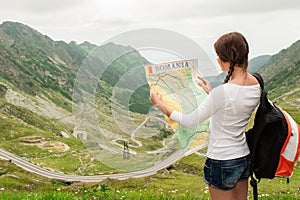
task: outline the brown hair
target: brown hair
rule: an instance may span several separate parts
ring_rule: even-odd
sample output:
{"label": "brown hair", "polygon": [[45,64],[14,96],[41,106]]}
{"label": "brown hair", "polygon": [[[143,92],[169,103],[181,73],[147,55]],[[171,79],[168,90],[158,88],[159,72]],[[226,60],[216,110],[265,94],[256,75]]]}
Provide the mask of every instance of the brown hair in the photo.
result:
{"label": "brown hair", "polygon": [[215,42],[214,47],[217,54],[222,61],[226,62],[230,62],[230,68],[226,77],[223,83],[227,83],[231,76],[234,70],[234,66],[237,65],[237,66],[242,68],[245,70],[247,70],[248,63],[248,59],[249,47],[247,42],[245,38],[241,33],[236,32],[232,32],[223,35]]}

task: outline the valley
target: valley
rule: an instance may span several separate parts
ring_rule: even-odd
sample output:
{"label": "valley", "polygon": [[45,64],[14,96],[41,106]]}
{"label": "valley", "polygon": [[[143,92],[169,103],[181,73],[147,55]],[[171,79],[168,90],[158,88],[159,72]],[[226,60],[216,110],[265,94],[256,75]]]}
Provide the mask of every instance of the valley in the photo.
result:
{"label": "valley", "polygon": [[[166,188],[170,191],[178,190],[182,193],[186,193],[187,188],[195,194],[199,194],[198,187],[202,188],[201,194],[205,195],[205,186],[199,178],[202,174],[203,156],[205,152],[205,145],[197,148],[197,144],[208,138],[196,138],[189,151],[182,151],[177,144],[172,142],[176,136],[166,125],[164,117],[153,108],[149,100],[149,89],[146,82],[133,89],[120,84],[119,80],[126,75],[129,80],[145,79],[143,66],[151,64],[132,47],[110,43],[99,46],[86,42],[79,44],[72,42],[55,41],[24,24],[13,22],[4,22],[0,27],[0,151],[2,159],[0,166],[0,188],[11,191],[15,188],[32,191],[55,190],[61,188],[66,191],[78,191],[83,195],[85,189],[89,191],[100,187],[103,182],[115,191],[122,187],[134,190],[149,188],[159,193],[160,188]],[[272,56],[263,56],[249,62],[251,70],[258,72],[264,77],[269,98],[290,113],[299,124],[300,122],[300,95],[299,91],[300,79],[300,41],[297,41],[289,47]],[[290,191],[299,195],[299,161],[290,187],[283,184],[281,180],[275,181],[278,187],[267,181],[263,192],[274,187],[274,193]],[[214,77],[208,77],[215,87],[220,84],[224,73]],[[91,58],[90,63],[98,63],[87,65],[87,56]],[[138,69],[132,74],[127,72],[133,69]],[[22,166],[30,172],[25,171],[17,166]],[[86,139],[93,133],[94,138]],[[129,102],[121,101],[126,98]],[[184,186],[177,187],[184,182]],[[121,98],[116,98],[116,93]]]}

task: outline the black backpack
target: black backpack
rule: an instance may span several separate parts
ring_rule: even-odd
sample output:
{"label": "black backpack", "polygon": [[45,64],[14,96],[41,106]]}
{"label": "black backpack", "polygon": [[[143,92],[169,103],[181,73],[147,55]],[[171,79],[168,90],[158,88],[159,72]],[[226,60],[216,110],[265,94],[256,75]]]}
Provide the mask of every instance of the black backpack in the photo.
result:
{"label": "black backpack", "polygon": [[[264,83],[262,77],[256,73],[252,75],[257,79],[260,84],[262,91],[260,99],[260,103],[256,111],[253,128],[246,132],[246,137],[249,148],[250,149],[251,157],[250,173],[251,179],[250,183],[253,188],[253,192],[254,200],[258,199],[257,184],[261,178],[267,178],[271,179],[277,176],[289,178],[292,174],[294,164],[297,160],[299,153],[299,126],[287,113],[272,103],[267,97],[267,93],[264,88]],[[291,158],[286,159],[284,155],[285,151],[292,151]]]}

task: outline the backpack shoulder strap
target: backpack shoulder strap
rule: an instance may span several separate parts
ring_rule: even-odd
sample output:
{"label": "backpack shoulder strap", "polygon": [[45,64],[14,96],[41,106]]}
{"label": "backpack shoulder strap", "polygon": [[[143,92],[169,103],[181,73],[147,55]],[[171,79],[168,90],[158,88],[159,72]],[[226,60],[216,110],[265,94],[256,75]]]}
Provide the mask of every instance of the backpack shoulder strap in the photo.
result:
{"label": "backpack shoulder strap", "polygon": [[258,73],[253,73],[252,75],[256,78],[259,83],[262,90],[264,90],[264,82],[262,76]]}
{"label": "backpack shoulder strap", "polygon": [[259,83],[261,88],[261,92],[260,103],[261,107],[264,112],[268,112],[271,109],[272,105],[270,101],[269,101],[267,96],[267,92],[264,88],[264,82],[262,76],[258,73],[253,73],[252,75],[257,79]]}

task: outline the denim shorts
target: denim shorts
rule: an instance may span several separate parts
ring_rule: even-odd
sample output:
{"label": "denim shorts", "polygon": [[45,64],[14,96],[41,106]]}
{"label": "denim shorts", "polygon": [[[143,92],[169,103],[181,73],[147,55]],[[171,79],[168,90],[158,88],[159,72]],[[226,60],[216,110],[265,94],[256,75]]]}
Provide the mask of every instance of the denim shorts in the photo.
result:
{"label": "denim shorts", "polygon": [[204,180],[208,185],[213,187],[216,188],[224,190],[229,190],[235,187],[235,186],[239,181],[246,180],[249,178],[250,170],[250,155],[247,155],[247,156],[235,159],[229,160],[213,160],[215,159],[206,158],[206,161],[204,167]]}

